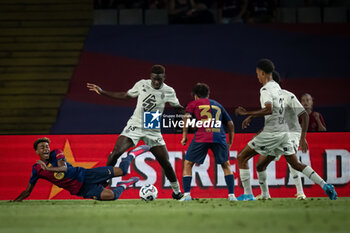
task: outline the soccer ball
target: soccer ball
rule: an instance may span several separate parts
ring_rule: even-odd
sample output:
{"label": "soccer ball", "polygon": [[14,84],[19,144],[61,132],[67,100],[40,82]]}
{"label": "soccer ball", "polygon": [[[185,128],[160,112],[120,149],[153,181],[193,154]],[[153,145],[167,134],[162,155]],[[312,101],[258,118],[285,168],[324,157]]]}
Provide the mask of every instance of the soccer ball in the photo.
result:
{"label": "soccer ball", "polygon": [[158,195],[158,191],[156,187],[150,184],[149,184],[142,186],[139,192],[139,195],[142,200],[147,201],[152,201],[156,199]]}

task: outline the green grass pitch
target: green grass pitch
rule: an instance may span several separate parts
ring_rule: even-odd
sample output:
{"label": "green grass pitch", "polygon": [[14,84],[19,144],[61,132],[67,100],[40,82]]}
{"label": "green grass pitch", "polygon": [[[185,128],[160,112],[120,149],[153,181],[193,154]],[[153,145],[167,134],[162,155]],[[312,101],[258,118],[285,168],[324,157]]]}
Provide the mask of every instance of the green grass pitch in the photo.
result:
{"label": "green grass pitch", "polygon": [[110,232],[121,233],[125,232],[132,233],[143,233],[147,232],[158,233],[191,233],[196,232],[207,233],[211,232],[223,233],[227,232],[234,233],[258,233],[262,232],[271,233],[282,233],[286,232],[295,233],[303,232],[308,233],[321,233],[350,232],[350,198],[344,197],[332,202],[326,198],[309,198],[303,202],[291,198],[279,199],[278,198],[268,201],[240,202],[229,202],[225,199],[202,199],[181,203],[174,200],[160,199],[149,203],[139,200],[122,200],[107,202],[102,202],[91,200],[63,200],[25,201],[18,203],[0,201],[0,233],[54,233],[58,232],[73,233],[99,233]]}

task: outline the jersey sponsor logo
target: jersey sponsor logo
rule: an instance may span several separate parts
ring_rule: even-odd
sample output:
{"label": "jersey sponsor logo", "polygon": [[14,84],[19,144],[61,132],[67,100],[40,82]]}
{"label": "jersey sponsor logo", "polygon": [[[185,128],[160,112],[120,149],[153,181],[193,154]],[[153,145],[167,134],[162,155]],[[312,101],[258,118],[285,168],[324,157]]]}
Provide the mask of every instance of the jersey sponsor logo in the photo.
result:
{"label": "jersey sponsor logo", "polygon": [[144,112],[144,117],[143,122],[144,120],[143,127],[145,129],[160,129],[160,124],[161,126],[160,119],[161,114],[158,109],[156,112]]}
{"label": "jersey sponsor logo", "polygon": [[64,172],[54,172],[54,177],[58,180],[60,180],[64,178]]}
{"label": "jersey sponsor logo", "polygon": [[155,95],[151,94],[150,94],[143,100],[143,104],[142,105],[145,112],[149,112],[156,107],[156,99]]}

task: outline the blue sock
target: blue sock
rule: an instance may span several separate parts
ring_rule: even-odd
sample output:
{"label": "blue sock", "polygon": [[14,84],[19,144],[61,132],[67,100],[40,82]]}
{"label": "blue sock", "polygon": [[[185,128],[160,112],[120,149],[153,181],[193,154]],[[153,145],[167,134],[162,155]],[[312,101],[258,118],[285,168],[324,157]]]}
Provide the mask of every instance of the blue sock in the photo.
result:
{"label": "blue sock", "polygon": [[125,158],[123,158],[119,166],[119,168],[123,171],[123,175],[126,175],[128,171],[128,169],[131,163],[134,158],[132,155],[129,155]]}
{"label": "blue sock", "polygon": [[229,193],[230,194],[234,194],[234,178],[233,173],[232,175],[228,175],[224,176],[225,178],[225,179]]}
{"label": "blue sock", "polygon": [[116,200],[120,197],[122,193],[125,189],[124,187],[120,186],[118,187],[112,189],[112,190],[114,194],[115,200]]}
{"label": "blue sock", "polygon": [[192,176],[184,176],[183,179],[183,187],[184,193],[188,193],[190,192],[191,186]]}

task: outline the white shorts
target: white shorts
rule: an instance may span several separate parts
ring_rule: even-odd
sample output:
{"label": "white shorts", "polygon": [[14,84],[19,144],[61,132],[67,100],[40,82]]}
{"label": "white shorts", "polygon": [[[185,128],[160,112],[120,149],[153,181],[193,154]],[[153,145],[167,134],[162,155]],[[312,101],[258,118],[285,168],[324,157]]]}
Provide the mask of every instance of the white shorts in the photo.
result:
{"label": "white shorts", "polygon": [[123,130],[124,131],[120,134],[122,135],[129,138],[133,141],[134,146],[136,146],[140,140],[144,141],[146,145],[147,145],[151,148],[155,146],[161,146],[165,145],[165,143],[160,131],[156,130],[145,129],[134,126],[128,124]]}
{"label": "white shorts", "polygon": [[[291,142],[291,143],[293,146],[294,152],[297,153],[299,146],[300,141],[301,133],[291,132],[289,134],[289,138]],[[274,161],[278,161],[281,157],[283,154],[282,152],[282,155],[280,150],[277,150],[276,153],[276,159],[275,157]]]}
{"label": "white shorts", "polygon": [[278,154],[291,155],[295,153],[294,150],[293,145],[291,141],[287,132],[268,132],[262,131],[262,132],[253,138],[252,140],[248,142],[248,146],[252,149],[254,150],[261,155],[265,156],[272,155],[270,156],[275,156]]}

